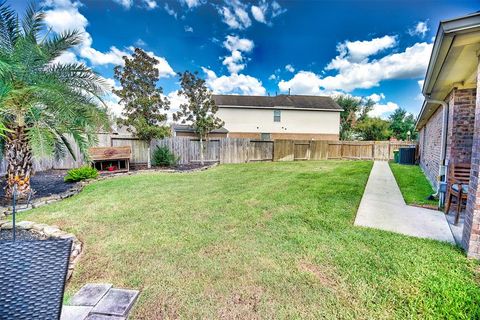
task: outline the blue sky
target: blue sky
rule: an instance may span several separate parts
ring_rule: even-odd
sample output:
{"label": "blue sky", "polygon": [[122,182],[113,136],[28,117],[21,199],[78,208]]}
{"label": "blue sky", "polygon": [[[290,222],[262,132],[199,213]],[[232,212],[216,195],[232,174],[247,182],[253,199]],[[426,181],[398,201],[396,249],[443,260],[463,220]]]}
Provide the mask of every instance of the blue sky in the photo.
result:
{"label": "blue sky", "polygon": [[[372,115],[385,117],[397,107],[403,107],[416,115],[421,107],[420,84],[427,67],[433,40],[439,21],[471,13],[480,9],[477,1],[281,1],[265,1],[143,0],[44,0],[37,2],[47,11],[47,24],[56,32],[74,28],[85,32],[83,43],[76,49],[61,57],[60,62],[82,61],[101,74],[113,85],[113,67],[122,61],[121,56],[131,54],[133,47],[138,46],[158,58],[161,77],[160,84],[175,106],[182,100],[177,96],[178,82],[175,72],[196,69],[215,93],[256,94],[262,95],[289,92],[299,94],[332,95],[342,93],[373,98],[377,103]],[[110,96],[109,104],[115,114],[121,111],[114,96]],[[9,1],[18,10],[22,12],[28,1]]]}

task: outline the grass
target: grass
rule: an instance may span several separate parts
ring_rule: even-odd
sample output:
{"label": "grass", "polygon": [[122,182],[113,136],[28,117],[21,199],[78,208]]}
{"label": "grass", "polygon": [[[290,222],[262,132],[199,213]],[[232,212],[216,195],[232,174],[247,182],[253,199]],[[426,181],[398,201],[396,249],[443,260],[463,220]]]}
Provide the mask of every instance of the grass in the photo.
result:
{"label": "grass", "polygon": [[187,174],[149,173],[103,180],[87,186],[78,196],[21,214],[20,218],[54,224],[77,235],[85,244],[85,250],[68,288],[69,295],[87,282],[108,282],[117,287],[139,288],[142,294],[133,311],[133,319],[437,319],[472,319],[480,317],[480,293],[477,262],[466,259],[463,253],[455,246],[430,240],[418,239],[372,229],[353,227],[353,221],[371,168],[372,162],[325,161],[321,162],[288,162],[223,165],[207,171]]}
{"label": "grass", "polygon": [[408,204],[419,205],[438,206],[438,201],[434,200],[428,200],[428,198],[434,191],[431,186],[420,167],[417,165],[406,165],[390,162],[390,167],[393,173],[401,191],[405,201]]}

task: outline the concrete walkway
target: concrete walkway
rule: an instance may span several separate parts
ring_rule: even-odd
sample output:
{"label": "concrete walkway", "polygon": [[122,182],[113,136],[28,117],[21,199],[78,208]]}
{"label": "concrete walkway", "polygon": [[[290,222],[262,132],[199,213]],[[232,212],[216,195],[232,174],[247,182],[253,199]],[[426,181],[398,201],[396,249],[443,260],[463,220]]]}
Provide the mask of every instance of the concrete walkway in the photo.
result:
{"label": "concrete walkway", "polygon": [[455,243],[453,236],[445,216],[442,212],[438,211],[411,206],[407,206],[387,161],[375,161],[368,180],[357,214],[355,221],[355,225],[390,231],[411,236]]}

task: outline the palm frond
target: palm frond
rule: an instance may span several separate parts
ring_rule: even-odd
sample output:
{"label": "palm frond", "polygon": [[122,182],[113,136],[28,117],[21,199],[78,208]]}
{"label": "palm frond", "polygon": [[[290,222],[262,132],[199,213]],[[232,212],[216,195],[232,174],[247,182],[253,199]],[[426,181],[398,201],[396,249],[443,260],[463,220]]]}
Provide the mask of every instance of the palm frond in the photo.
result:
{"label": "palm frond", "polygon": [[60,34],[55,34],[46,39],[40,44],[42,48],[44,53],[49,61],[51,61],[58,57],[66,51],[82,43],[82,33],[77,30],[72,30],[70,31],[66,31]]}
{"label": "palm frond", "polygon": [[7,5],[5,1],[0,1],[0,50],[4,50],[10,52],[12,51],[16,43],[16,41],[21,35],[20,28],[19,30],[18,16],[12,8]]}
{"label": "palm frond", "polygon": [[22,26],[24,37],[37,44],[37,36],[44,26],[45,13],[37,10],[35,3],[31,2],[26,9],[25,15],[22,20]]}

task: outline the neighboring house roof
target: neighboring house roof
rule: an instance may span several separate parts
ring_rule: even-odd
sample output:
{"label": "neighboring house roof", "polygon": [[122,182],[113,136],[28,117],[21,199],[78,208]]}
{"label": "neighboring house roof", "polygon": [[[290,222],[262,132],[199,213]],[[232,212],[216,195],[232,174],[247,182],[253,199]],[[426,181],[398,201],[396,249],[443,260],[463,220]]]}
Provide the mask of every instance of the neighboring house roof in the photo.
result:
{"label": "neighboring house roof", "polygon": [[444,101],[453,88],[476,88],[476,84],[478,60],[477,56],[480,49],[480,12],[468,15],[453,19],[441,21],[438,28],[422,90],[423,95],[428,98],[423,104],[416,125],[417,129],[422,128],[431,116],[438,108],[441,104],[430,101],[434,100]]}
{"label": "neighboring house roof", "polygon": [[[183,132],[194,133],[195,131],[193,127],[189,125],[175,124],[173,124],[172,127],[173,131],[178,132]],[[212,130],[210,133],[228,133],[229,131],[223,127],[220,127],[222,128]]]}
{"label": "neighboring house roof", "polygon": [[278,109],[291,109],[308,110],[331,111],[342,111],[342,109],[331,97],[323,96],[291,95],[265,96],[232,95],[213,95],[216,104],[220,107],[243,108],[255,108]]}

